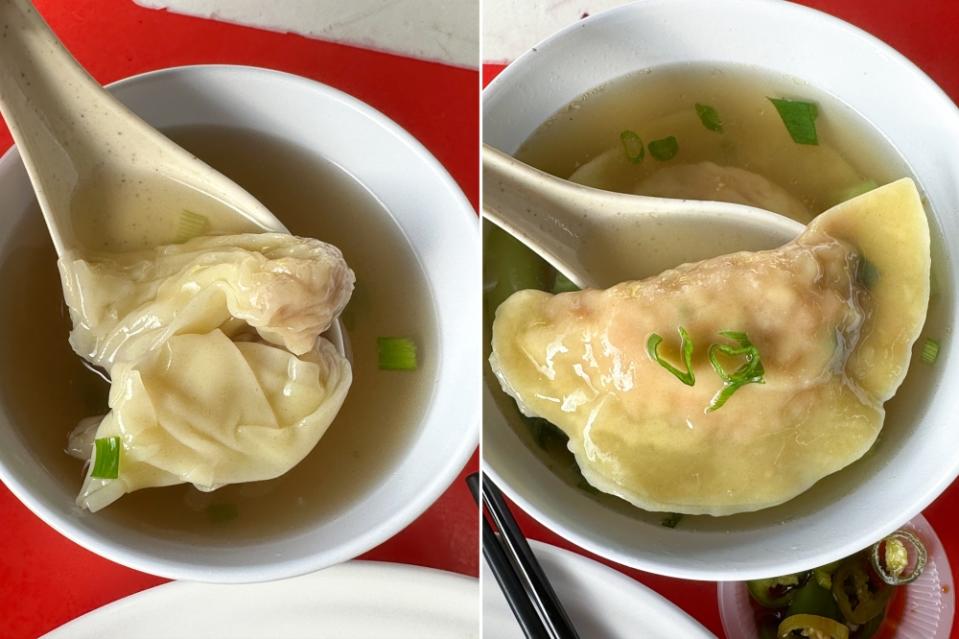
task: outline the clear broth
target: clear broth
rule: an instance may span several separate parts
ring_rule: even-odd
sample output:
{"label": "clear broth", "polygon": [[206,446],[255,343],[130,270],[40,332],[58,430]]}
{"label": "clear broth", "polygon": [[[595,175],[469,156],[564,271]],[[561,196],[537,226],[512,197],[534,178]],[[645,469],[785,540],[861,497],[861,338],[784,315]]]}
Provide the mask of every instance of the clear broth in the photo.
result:
{"label": "clear broth", "polygon": [[[646,143],[667,136],[676,136],[679,148],[674,158],[662,163],[647,153],[643,161],[634,166],[636,182],[667,165],[709,161],[757,172],[791,193],[815,214],[845,199],[849,189],[871,179],[881,185],[910,173],[901,158],[871,125],[844,103],[798,79],[776,75],[757,69],[732,65],[719,67],[695,64],[662,67],[624,76],[581,95],[542,124],[520,147],[515,157],[538,168],[567,179],[577,168],[611,148],[622,150],[620,135],[625,129],[636,132]],[[816,123],[819,145],[800,145],[793,142],[768,97],[810,101],[820,106]],[[721,117],[723,133],[707,130],[694,111],[696,103],[713,106]]]}
{"label": "clear broth", "polygon": [[[166,131],[171,138],[247,189],[281,219],[294,234],[319,238],[340,247],[357,277],[357,288],[342,318],[353,351],[353,383],[342,410],[315,449],[293,470],[273,480],[228,486],[206,494],[186,485],[141,490],[127,495],[99,513],[82,516],[108,517],[153,534],[208,538],[212,530],[222,542],[254,539],[280,533],[292,534],[309,524],[332,519],[360,500],[394,467],[403,449],[413,439],[432,392],[437,350],[434,306],[425,274],[406,236],[381,203],[352,176],[330,162],[292,144],[250,131],[213,127],[191,127]],[[0,351],[6,364],[0,373],[0,396],[21,434],[47,471],[65,485],[80,490],[82,463],[65,455],[67,435],[81,418],[105,412],[108,385],[83,366],[66,341],[71,324],[62,300],[55,254],[38,209],[25,215],[16,230],[17,244],[0,267],[0,298],[5,312],[0,315]],[[413,373],[377,370],[376,337],[388,335],[411,336],[419,349],[419,369]]]}
{"label": "clear broth", "polygon": [[[546,121],[520,147],[515,157],[564,179],[598,155],[619,144],[620,132],[634,129],[645,141],[675,134],[680,148],[674,162],[709,161],[756,171],[790,192],[816,214],[845,199],[843,194],[870,180],[882,185],[904,176],[916,177],[899,153],[870,123],[844,103],[798,79],[777,76],[758,69],[733,66],[683,65],[629,74],[578,97]],[[932,293],[925,327],[914,349],[909,374],[894,398],[885,404],[887,415],[882,433],[871,451],[861,460],[836,475],[848,476],[871,472],[881,447],[896,448],[909,434],[928,401],[939,385],[942,367],[922,362],[918,353],[926,339],[949,340],[954,288],[943,267],[944,240],[933,211],[927,208],[932,238]],[[582,476],[571,452],[566,447],[566,435],[542,420],[524,418],[500,386],[487,363],[484,368],[487,384],[494,389],[495,400],[510,426],[537,457],[569,485],[578,487],[597,501],[629,517],[657,523],[664,521],[662,513],[647,513],[614,496],[597,493]],[[497,278],[525,284],[516,288],[552,289],[556,272],[529,250],[503,239],[503,231],[484,222],[484,247],[495,247],[484,252],[484,281],[486,285],[486,320],[484,324],[486,351],[489,355],[490,326],[497,301],[505,293]],[[821,149],[794,144],[784,131],[757,141],[749,133],[757,129],[767,132],[784,128],[767,96],[813,101],[819,105],[817,128]],[[720,135],[703,127],[692,106],[697,103],[709,104],[719,111],[725,128],[719,144],[689,143],[699,155],[683,157],[684,140]],[[836,481],[828,477],[796,500],[833,499],[850,490],[855,481]],[[735,516],[742,524],[759,526],[767,516],[786,520],[788,504],[762,512]],[[844,167],[845,183],[826,170],[816,170],[815,154],[824,152]],[[703,516],[690,518],[681,525],[703,529],[722,528],[727,525]],[[648,155],[637,168],[637,180],[663,165]],[[664,124],[687,123],[686,127],[663,129]],[[675,117],[684,109],[692,117]],[[498,252],[496,247],[511,247]]]}

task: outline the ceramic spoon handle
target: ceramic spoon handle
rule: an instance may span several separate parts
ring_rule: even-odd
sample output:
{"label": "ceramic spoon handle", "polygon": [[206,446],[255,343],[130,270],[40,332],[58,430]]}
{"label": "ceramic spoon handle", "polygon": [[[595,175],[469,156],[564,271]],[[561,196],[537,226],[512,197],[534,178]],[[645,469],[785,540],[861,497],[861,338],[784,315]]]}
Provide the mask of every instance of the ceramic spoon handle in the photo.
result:
{"label": "ceramic spoon handle", "polygon": [[[49,225],[51,213],[68,211],[70,194],[78,178],[81,145],[71,146],[67,141],[76,137],[77,131],[83,129],[83,119],[93,116],[76,97],[100,87],[70,55],[27,0],[0,0],[0,109],[18,147]],[[53,234],[58,251],[62,248],[58,236]]]}
{"label": "ceramic spoon handle", "polygon": [[594,284],[580,262],[577,252],[586,228],[587,220],[581,212],[570,206],[575,197],[569,190],[565,181],[531,167],[488,145],[484,145],[482,150],[483,204],[484,217],[504,229],[528,246],[579,286],[590,286]]}

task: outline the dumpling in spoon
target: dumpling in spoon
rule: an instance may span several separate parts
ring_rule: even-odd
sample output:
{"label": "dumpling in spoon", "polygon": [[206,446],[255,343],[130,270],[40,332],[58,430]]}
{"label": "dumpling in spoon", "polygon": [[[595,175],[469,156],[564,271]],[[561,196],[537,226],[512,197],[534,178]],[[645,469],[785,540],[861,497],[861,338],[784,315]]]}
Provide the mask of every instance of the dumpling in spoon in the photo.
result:
{"label": "dumpling in spoon", "polygon": [[498,308],[493,326],[491,367],[525,414],[543,417],[563,430],[585,478],[594,486],[647,510],[720,515],[761,509],[783,503],[861,457],[875,441],[884,421],[884,402],[891,398],[907,373],[912,347],[925,321],[929,295],[930,256],[928,224],[914,184],[906,178],[839,205],[817,217],[797,239],[776,250],[737,253],[679,267],[646,280],[622,283],[609,289],[551,295],[537,291],[518,291]]}
{"label": "dumpling in spoon", "polygon": [[77,353],[92,364],[105,368],[111,377],[108,415],[83,421],[70,437],[69,453],[91,462],[77,504],[95,512],[130,491],[185,482],[207,492],[231,483],[270,479],[286,473],[310,452],[329,427],[345,398],[352,381],[350,363],[321,335],[345,306],[353,289],[354,276],[337,248],[316,240],[273,233],[194,238],[185,243],[136,252],[93,256],[68,253],[59,260],[64,292],[74,325],[70,340]]}

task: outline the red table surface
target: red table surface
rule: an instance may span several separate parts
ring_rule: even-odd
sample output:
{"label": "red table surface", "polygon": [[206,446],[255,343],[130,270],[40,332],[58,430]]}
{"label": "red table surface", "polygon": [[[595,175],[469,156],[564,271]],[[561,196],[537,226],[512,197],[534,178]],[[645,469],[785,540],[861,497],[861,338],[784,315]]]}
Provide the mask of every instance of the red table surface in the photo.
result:
{"label": "red table surface", "polygon": [[[200,63],[228,63],[268,67],[310,77],[347,92],[386,114],[422,142],[444,165],[476,207],[478,194],[478,114],[479,72],[352,47],[139,8],[129,0],[36,0],[37,8],[75,56],[102,84],[153,69]],[[165,581],[104,560],[64,538],[26,509],[4,486],[0,485],[0,522],[3,538],[0,548],[0,637],[6,639],[33,638],[97,607]],[[362,558],[434,567],[474,576],[478,574],[478,511],[462,479],[479,466],[475,454],[459,477],[433,506],[409,527]],[[0,121],[0,153],[11,145],[9,133]]]}
{"label": "red table surface", "polygon": [[[801,0],[800,3],[832,14],[866,30],[889,44],[914,62],[949,94],[955,102],[959,99],[959,39],[954,36],[959,23],[959,0],[925,0],[921,2],[908,2],[901,0]],[[514,511],[524,532],[528,537],[556,545],[600,561],[638,580],[678,605],[719,637],[724,637],[717,601],[717,584],[713,582],[694,582],[664,577],[628,568],[596,556],[574,545],[552,532],[514,505]],[[959,519],[955,516],[959,506],[959,482],[956,482],[922,513],[937,531],[951,560],[954,585],[959,574]],[[484,86],[503,70],[505,66],[488,64],[483,69]],[[959,618],[950,633],[953,639],[959,638]]]}

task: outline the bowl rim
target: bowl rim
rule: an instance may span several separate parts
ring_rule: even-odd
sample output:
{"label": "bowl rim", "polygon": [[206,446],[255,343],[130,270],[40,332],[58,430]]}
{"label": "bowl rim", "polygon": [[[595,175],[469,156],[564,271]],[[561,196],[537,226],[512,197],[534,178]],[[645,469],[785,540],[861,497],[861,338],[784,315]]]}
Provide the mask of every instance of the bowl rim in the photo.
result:
{"label": "bowl rim", "polygon": [[[462,433],[452,453],[440,462],[436,472],[429,476],[415,498],[402,505],[380,523],[335,549],[323,548],[304,556],[277,560],[261,565],[224,565],[174,560],[123,546],[74,524],[70,515],[34,496],[28,486],[22,484],[0,455],[0,479],[17,499],[46,524],[80,546],[104,558],[133,569],[164,578],[221,583],[251,583],[298,576],[353,559],[381,544],[400,532],[421,515],[451,486],[477,448],[480,422],[477,412],[459,427]],[[250,65],[222,64],[189,64],[152,70],[119,79],[103,86],[111,92],[170,76],[208,73],[264,76],[294,84],[299,91],[317,93],[343,104],[374,122],[412,151],[440,179],[435,191],[446,191],[457,204],[453,207],[461,212],[459,224],[472,233],[479,254],[479,217],[460,187],[439,160],[416,138],[393,120],[375,108],[348,93],[319,81],[285,71]],[[0,157],[0,174],[21,163],[16,144],[12,144]],[[426,405],[424,416],[438,400],[435,388]],[[375,486],[381,486],[392,479],[387,476]],[[428,271],[424,269],[429,285],[433,287]],[[437,313],[437,327],[442,325],[441,316]],[[450,350],[440,343],[440,350]],[[297,537],[283,537],[284,542]],[[446,215],[454,218],[453,210]]]}
{"label": "bowl rim", "polygon": [[[776,11],[785,20],[791,15],[801,15],[841,31],[846,37],[859,39],[878,53],[903,66],[913,78],[923,85],[929,103],[934,102],[951,116],[953,125],[959,127],[959,108],[942,88],[914,63],[890,45],[861,28],[828,13],[787,0],[772,3],[768,0],[636,0],[589,16],[567,26],[532,46],[505,67],[482,91],[483,142],[487,142],[487,107],[503,96],[516,81],[513,77],[526,75],[526,66],[553,53],[571,34],[617,20],[623,15],[668,5],[674,12],[679,7],[730,5],[750,10]],[[760,568],[713,561],[710,566],[677,563],[663,553],[638,555],[616,548],[596,538],[595,531],[583,524],[575,530],[548,514],[551,502],[525,486],[517,487],[505,481],[502,470],[510,467],[507,458],[490,460],[483,444],[482,470],[519,506],[555,534],[587,551],[628,567],[675,578],[702,581],[737,581],[769,577],[801,571],[851,555],[876,540],[830,547],[829,552],[820,552],[816,561],[784,557],[778,565]],[[926,486],[926,491],[914,496],[911,507],[875,531],[874,538],[879,539],[895,531],[904,523],[917,516],[959,477],[959,457],[950,467],[938,474],[938,480]],[[499,387],[489,387],[489,377],[484,374],[484,392],[501,393]],[[486,435],[486,419],[484,411],[484,443]],[[484,406],[496,405],[487,401]],[[595,86],[609,80],[595,82]],[[948,253],[943,259],[950,261]],[[638,63],[634,70],[642,68]]]}

